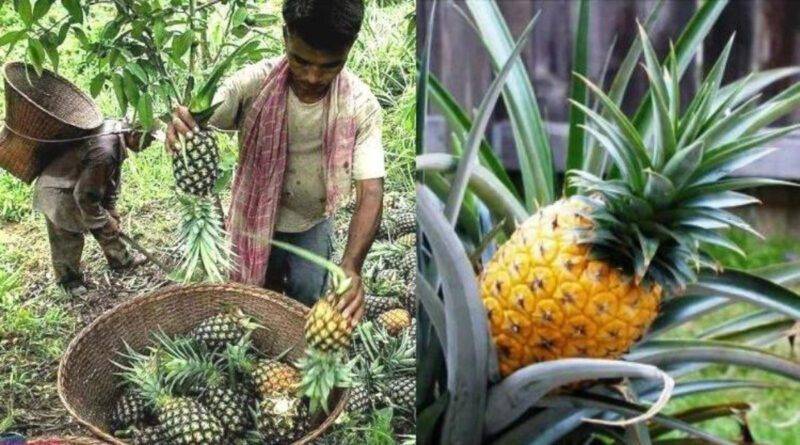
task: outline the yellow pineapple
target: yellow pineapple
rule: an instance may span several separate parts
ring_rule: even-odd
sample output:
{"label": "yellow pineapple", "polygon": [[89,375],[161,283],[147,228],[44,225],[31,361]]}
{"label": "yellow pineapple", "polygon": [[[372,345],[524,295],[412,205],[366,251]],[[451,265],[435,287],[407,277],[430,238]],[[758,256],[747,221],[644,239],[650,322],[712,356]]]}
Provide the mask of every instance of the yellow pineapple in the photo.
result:
{"label": "yellow pineapple", "polygon": [[592,259],[589,245],[580,243],[581,233],[592,228],[592,222],[585,215],[588,208],[575,198],[561,200],[543,209],[524,222],[487,265],[480,278],[482,297],[488,311],[492,336],[498,348],[501,372],[506,375],[527,364],[566,357],[591,357],[600,358],[617,357],[626,351],[647,329],[657,314],[662,291],[658,284],[635,283],[634,279],[604,261]]}
{"label": "yellow pineapple", "polygon": [[338,300],[338,295],[332,294],[320,300],[313,306],[307,318],[305,329],[305,336],[307,344],[311,347],[323,351],[333,351],[346,349],[349,346],[351,334],[353,329],[350,323],[337,308]]}
{"label": "yellow pineapple", "polygon": [[270,395],[291,395],[296,391],[300,381],[300,374],[297,369],[288,364],[276,361],[260,361],[255,367],[253,374],[253,382],[258,393],[263,397]]}
{"label": "yellow pineapple", "polygon": [[394,309],[385,312],[378,316],[377,321],[390,335],[397,335],[404,329],[411,325],[411,316],[409,312],[404,309]]}

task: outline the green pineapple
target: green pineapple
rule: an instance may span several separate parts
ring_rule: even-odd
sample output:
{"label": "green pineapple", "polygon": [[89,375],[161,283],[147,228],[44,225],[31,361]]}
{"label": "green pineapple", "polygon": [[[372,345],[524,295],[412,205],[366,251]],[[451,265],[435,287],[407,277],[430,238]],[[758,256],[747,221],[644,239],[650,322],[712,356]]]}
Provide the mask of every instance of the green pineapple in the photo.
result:
{"label": "green pineapple", "polygon": [[356,386],[351,389],[346,406],[346,410],[348,413],[355,414],[364,412],[373,408],[373,396],[365,385],[361,384]]}
{"label": "green pineapple", "polygon": [[147,426],[140,429],[135,429],[130,436],[130,441],[131,445],[167,445],[167,441],[165,439],[165,431],[163,426],[158,425],[154,426]]}
{"label": "green pineapple", "polygon": [[308,409],[299,398],[285,395],[273,395],[258,402],[255,418],[258,431],[267,445],[281,445],[291,443],[301,438],[310,426]]}
{"label": "green pineapple", "polygon": [[217,179],[219,170],[219,152],[218,145],[213,132],[206,130],[201,130],[190,139],[186,140],[181,153],[173,158],[173,172],[177,187],[184,193],[200,197],[205,197],[211,194]]}
{"label": "green pineapple", "polygon": [[125,381],[138,391],[155,413],[159,424],[163,427],[163,438],[165,442],[186,445],[223,445],[224,429],[219,420],[213,415],[200,403],[188,397],[175,395],[174,386],[166,382],[159,362],[160,358],[158,354],[148,355],[135,352],[126,344],[127,353],[123,355],[131,362],[127,365],[116,364],[122,369],[121,376]]}
{"label": "green pineapple", "polygon": [[379,315],[387,311],[398,308],[402,305],[399,300],[394,298],[369,295],[365,296],[365,310],[364,315],[367,320],[371,320],[375,318]]}
{"label": "green pineapple", "polygon": [[384,385],[385,394],[388,398],[391,404],[407,412],[413,412],[416,398],[416,379],[412,376],[402,377],[391,380]]}
{"label": "green pineapple", "polygon": [[404,210],[403,212],[395,216],[395,223],[393,237],[398,238],[415,233],[417,224],[416,215],[413,211]]}
{"label": "green pineapple", "polygon": [[111,415],[111,425],[114,430],[122,430],[151,419],[153,412],[148,408],[146,400],[138,393],[128,388],[117,401]]}
{"label": "green pineapple", "polygon": [[192,330],[189,335],[210,349],[216,351],[224,348],[229,344],[237,343],[248,333],[253,331],[258,325],[253,322],[252,318],[246,315],[239,309],[233,309],[209,318],[203,321]]}

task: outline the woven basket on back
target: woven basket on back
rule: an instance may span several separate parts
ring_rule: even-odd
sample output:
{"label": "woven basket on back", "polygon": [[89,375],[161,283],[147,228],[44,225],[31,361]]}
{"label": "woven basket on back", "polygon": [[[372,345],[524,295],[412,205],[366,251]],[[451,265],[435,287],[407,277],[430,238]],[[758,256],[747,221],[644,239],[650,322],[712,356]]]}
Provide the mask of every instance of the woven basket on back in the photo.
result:
{"label": "woven basket on back", "polygon": [[34,140],[56,140],[76,138],[91,135],[101,126],[103,119],[101,111],[91,98],[66,79],[45,69],[39,77],[31,66],[20,62],[12,62],[5,65],[3,71],[5,82],[5,124],[0,134],[0,167],[5,169],[18,178],[29,183],[33,181],[53,158],[60,153],[64,146],[56,143],[41,143]]}
{"label": "woven basket on back", "polygon": [[[169,287],[121,304],[100,316],[73,339],[61,361],[58,373],[58,392],[63,403],[72,416],[98,436],[114,444],[126,444],[109,434],[109,416],[120,391],[118,378],[113,374],[119,371],[110,360],[120,361],[117,352],[123,350],[123,340],[136,350],[141,350],[151,343],[151,334],[159,329],[170,335],[187,333],[202,320],[220,312],[224,303],[233,304],[255,318],[266,330],[258,329],[252,338],[258,350],[274,357],[292,347],[286,358],[294,362],[302,356],[305,347],[303,333],[307,307],[282,295],[262,289],[238,284],[197,284]],[[330,427],[342,411],[346,403],[346,393],[336,391],[330,404],[333,408],[329,416],[311,419],[315,428],[295,444],[309,444]]]}

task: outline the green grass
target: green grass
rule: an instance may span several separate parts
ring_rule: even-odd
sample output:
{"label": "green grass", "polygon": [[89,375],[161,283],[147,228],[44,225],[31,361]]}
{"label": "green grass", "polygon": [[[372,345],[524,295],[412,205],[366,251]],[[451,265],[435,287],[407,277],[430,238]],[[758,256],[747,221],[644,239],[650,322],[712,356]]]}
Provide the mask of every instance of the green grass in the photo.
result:
{"label": "green grass", "polygon": [[[743,401],[750,404],[751,408],[746,417],[749,426],[758,443],[771,444],[793,444],[800,434],[800,386],[790,384],[787,379],[762,371],[731,366],[713,365],[691,376],[706,379],[742,379],[759,381],[781,386],[775,389],[741,390],[731,390],[686,397],[671,401],[666,413],[673,414],[693,408]],[[715,256],[726,267],[751,269],[788,261],[800,257],[800,240],[777,236],[761,240],[751,235],[732,232],[728,235],[748,254],[745,259],[726,251],[715,251]],[[699,333],[711,327],[756,310],[752,305],[741,303],[729,306],[685,325],[669,335],[674,338],[696,338]],[[740,436],[740,422],[735,416],[698,423],[700,428],[730,440],[738,440]],[[782,340],[766,350],[785,357],[793,357],[787,340]],[[666,437],[679,437],[674,434]]]}

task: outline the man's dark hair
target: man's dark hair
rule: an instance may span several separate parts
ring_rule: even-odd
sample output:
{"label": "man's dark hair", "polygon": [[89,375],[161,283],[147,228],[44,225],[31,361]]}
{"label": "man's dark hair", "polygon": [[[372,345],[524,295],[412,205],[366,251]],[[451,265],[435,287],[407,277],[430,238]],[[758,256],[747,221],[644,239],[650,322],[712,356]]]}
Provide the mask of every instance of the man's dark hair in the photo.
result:
{"label": "man's dark hair", "polygon": [[364,10],[364,0],[285,0],[282,11],[284,20],[290,34],[296,35],[313,48],[324,51],[339,51],[351,46],[356,39],[363,20]]}

